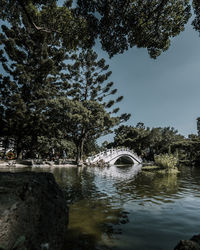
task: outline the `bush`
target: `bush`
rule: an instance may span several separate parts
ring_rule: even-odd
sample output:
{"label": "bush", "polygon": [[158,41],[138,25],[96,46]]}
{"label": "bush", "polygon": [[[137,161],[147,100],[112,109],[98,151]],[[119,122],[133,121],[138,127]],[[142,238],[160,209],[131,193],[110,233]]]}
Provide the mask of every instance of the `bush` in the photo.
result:
{"label": "bush", "polygon": [[165,169],[172,169],[176,167],[178,163],[178,158],[176,157],[172,154],[159,154],[161,155],[156,155],[154,156],[154,160],[156,164],[157,165]]}

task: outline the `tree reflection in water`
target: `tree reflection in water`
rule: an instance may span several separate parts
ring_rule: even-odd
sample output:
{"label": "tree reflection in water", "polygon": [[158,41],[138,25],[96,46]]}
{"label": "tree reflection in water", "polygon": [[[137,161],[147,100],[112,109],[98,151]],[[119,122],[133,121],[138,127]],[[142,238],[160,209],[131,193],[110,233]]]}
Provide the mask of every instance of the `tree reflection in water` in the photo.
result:
{"label": "tree reflection in water", "polygon": [[119,194],[123,195],[124,199],[125,203],[128,197],[129,200],[131,195],[131,199],[139,200],[144,199],[145,199],[146,202],[149,198],[149,202],[156,203],[164,202],[168,202],[172,201],[174,197],[177,194],[179,185],[178,182],[177,173],[152,172],[146,172],[140,172],[137,177],[138,178],[128,180],[124,186],[124,182],[120,182],[116,183],[116,190],[117,188]]}
{"label": "tree reflection in water", "polygon": [[58,183],[65,191],[67,200],[68,200],[70,209],[68,232],[65,245],[63,250],[68,249],[86,250],[105,249],[109,249],[115,246],[115,242],[114,240],[118,234],[121,234],[121,224],[124,224],[128,222],[128,212],[124,211],[120,205],[113,206],[112,201],[113,203],[112,197],[108,197],[105,193],[101,193],[98,189],[95,182],[95,173],[89,171],[85,168],[70,168],[68,169],[58,168],[54,170],[54,174]]}
{"label": "tree reflection in water", "polygon": [[181,238],[190,238],[195,232],[199,232],[199,224],[197,219],[199,215],[200,197],[200,169],[184,168],[177,174],[172,174],[154,171],[148,172],[144,172],[137,166],[112,166],[103,168],[92,167],[80,168],[55,168],[53,171],[57,181],[62,188],[66,191],[66,198],[70,207],[70,214],[68,232],[64,249],[81,250],[106,250],[110,249],[123,250],[130,250],[135,249],[139,250],[172,249]]}

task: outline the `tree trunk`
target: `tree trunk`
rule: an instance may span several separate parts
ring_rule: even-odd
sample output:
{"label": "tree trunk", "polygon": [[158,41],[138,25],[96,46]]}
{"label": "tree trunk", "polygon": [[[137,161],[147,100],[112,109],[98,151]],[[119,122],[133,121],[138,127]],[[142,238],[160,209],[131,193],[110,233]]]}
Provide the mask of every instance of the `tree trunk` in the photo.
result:
{"label": "tree trunk", "polygon": [[22,149],[21,148],[17,148],[16,152],[17,151],[16,159],[17,158],[18,159],[22,159],[22,153],[21,155]]}
{"label": "tree trunk", "polygon": [[3,154],[3,159],[6,159],[6,154],[8,147],[9,141],[6,137],[5,141],[3,141],[3,145],[4,149]]}
{"label": "tree trunk", "polygon": [[79,164],[81,159],[80,158],[80,146],[79,142],[76,146],[77,150],[76,155],[76,164],[78,165]]}
{"label": "tree trunk", "polygon": [[84,143],[84,139],[82,139],[80,147],[80,160],[82,160],[83,152]]}
{"label": "tree trunk", "polygon": [[20,144],[20,135],[17,139],[16,137],[15,143],[15,147],[14,145],[16,152],[16,157],[17,159],[21,159],[22,157],[22,153],[21,155],[22,150],[22,146]]}
{"label": "tree trunk", "polygon": [[78,165],[82,160],[83,150],[84,142],[84,138],[80,139],[81,140],[77,143],[76,148],[77,146],[76,162]]}

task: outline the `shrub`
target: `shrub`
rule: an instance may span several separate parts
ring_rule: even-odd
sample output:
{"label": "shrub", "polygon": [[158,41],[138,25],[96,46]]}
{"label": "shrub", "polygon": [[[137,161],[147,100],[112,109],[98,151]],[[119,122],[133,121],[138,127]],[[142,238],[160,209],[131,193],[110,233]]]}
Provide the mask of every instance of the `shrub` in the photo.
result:
{"label": "shrub", "polygon": [[154,160],[156,164],[157,165],[165,169],[172,169],[176,167],[178,163],[178,158],[176,157],[172,154],[159,154],[161,155],[156,155],[154,156]]}

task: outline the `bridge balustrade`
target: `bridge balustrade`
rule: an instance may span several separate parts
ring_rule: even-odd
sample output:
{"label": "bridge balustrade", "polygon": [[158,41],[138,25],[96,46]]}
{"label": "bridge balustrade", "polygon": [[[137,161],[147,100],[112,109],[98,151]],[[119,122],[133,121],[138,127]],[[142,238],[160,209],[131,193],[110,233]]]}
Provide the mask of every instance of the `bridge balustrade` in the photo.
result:
{"label": "bridge balustrade", "polygon": [[127,152],[131,154],[130,157],[132,157],[138,162],[142,162],[142,159],[132,150],[128,148],[124,147],[116,147],[118,148],[114,148],[108,149],[97,154],[93,156],[89,157],[88,156],[87,162],[92,163],[97,162],[101,160],[103,160],[107,162],[111,161],[119,154],[123,155],[124,154]]}

